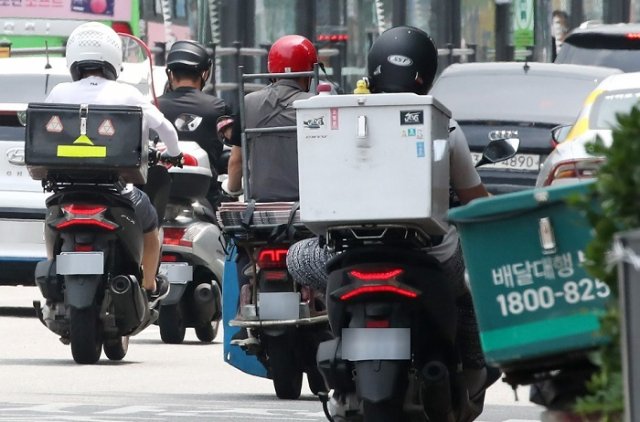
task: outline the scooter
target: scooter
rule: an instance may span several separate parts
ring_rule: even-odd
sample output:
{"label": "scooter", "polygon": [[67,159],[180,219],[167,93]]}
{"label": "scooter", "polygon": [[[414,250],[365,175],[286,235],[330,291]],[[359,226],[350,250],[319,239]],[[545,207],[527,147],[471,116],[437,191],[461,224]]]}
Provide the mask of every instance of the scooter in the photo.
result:
{"label": "scooter", "polygon": [[[212,342],[217,336],[222,315],[222,302],[221,285],[225,255],[220,229],[217,224],[214,212],[206,197],[213,175],[206,151],[193,141],[180,141],[180,145],[185,157],[185,162],[182,168],[170,167],[168,171],[172,181],[168,204],[164,217],[163,228],[164,232],[162,261],[159,272],[165,275],[171,283],[170,294],[162,301],[158,322],[162,342],[176,344],[183,342],[187,327],[194,328],[197,338],[203,342]],[[189,127],[188,119],[195,116],[180,116],[175,126],[179,128]]]}
{"label": "scooter", "polygon": [[[435,244],[435,240],[416,227],[405,224],[372,224],[343,226],[328,228],[325,239],[327,246],[339,252],[328,264],[327,308],[334,339],[321,343],[317,355],[318,366],[332,393],[320,395],[327,420],[333,421],[357,421],[372,422],[395,421],[436,421],[465,422],[474,420],[483,410],[484,390],[470,397],[464,379],[460,354],[456,346],[456,303],[448,280],[439,262],[419,249]],[[479,165],[506,160],[515,155],[519,143],[517,139],[499,139],[489,144]]]}

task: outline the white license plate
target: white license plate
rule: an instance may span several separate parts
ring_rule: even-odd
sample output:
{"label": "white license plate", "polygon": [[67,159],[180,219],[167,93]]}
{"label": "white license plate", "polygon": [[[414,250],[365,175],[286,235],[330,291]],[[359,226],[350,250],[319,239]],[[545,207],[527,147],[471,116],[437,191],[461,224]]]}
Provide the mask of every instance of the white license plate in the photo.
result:
{"label": "white license plate", "polygon": [[290,320],[299,319],[300,315],[300,294],[296,292],[270,292],[268,293],[259,293],[258,298],[258,309],[260,320]]}
{"label": "white license plate", "polygon": [[56,257],[56,271],[58,275],[99,275],[104,273],[104,265],[103,252],[63,252]]}
{"label": "white license plate", "polygon": [[[486,169],[490,168],[495,169],[514,170],[519,171],[539,171],[540,167],[540,156],[535,154],[516,154],[515,156],[507,160],[493,164],[486,164],[481,167],[482,169]],[[482,157],[481,153],[472,152],[471,155],[475,165]]]}
{"label": "white license plate", "polygon": [[344,328],[342,331],[342,358],[351,361],[378,360],[409,360],[411,356],[410,341],[410,328]]}
{"label": "white license plate", "polygon": [[193,280],[193,267],[185,263],[161,263],[158,273],[166,276],[169,282],[174,283],[185,284]]}

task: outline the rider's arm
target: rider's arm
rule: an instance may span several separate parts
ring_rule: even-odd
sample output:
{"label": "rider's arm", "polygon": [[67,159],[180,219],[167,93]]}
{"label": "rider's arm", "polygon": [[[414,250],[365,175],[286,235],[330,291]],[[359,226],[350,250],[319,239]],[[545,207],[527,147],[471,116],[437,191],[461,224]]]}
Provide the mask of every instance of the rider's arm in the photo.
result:
{"label": "rider's arm", "polygon": [[133,88],[132,93],[135,96],[137,105],[141,107],[143,112],[146,123],[149,129],[153,129],[158,135],[161,141],[165,144],[167,153],[173,157],[178,156],[181,152],[178,140],[178,136],[175,128],[154,105],[149,102],[137,89]]}
{"label": "rider's arm", "polygon": [[228,178],[227,187],[228,191],[232,192],[236,192],[241,191],[242,187],[242,177],[243,173],[242,164],[242,147],[233,145],[231,151],[228,163]]}
{"label": "rider's arm", "polygon": [[461,128],[452,120],[454,129],[450,134],[450,179],[451,186],[455,191],[462,205],[464,205],[475,199],[489,196],[489,195],[478,174],[473,163],[467,141]]}

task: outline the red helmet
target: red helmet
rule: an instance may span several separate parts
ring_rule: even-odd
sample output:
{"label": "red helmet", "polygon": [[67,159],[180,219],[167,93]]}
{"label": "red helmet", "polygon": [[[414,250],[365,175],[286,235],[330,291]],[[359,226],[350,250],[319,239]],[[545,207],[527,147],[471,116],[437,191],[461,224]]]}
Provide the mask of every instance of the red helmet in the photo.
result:
{"label": "red helmet", "polygon": [[313,65],[318,61],[317,54],[314,46],[307,38],[297,35],[288,35],[278,39],[272,46],[269,52],[268,59],[268,69],[269,73],[284,73],[309,71],[313,69]]}

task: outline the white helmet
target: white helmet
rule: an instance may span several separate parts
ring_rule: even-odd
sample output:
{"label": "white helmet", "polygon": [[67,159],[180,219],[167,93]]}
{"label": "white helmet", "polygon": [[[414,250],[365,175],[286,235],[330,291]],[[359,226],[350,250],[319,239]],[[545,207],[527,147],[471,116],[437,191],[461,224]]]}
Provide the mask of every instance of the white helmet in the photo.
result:
{"label": "white helmet", "polygon": [[114,80],[118,79],[122,64],[122,41],[114,30],[110,27],[101,23],[95,22],[90,22],[81,25],[74,30],[70,35],[66,47],[66,55],[67,63],[74,81],[81,79],[83,69],[100,69],[107,79]]}

